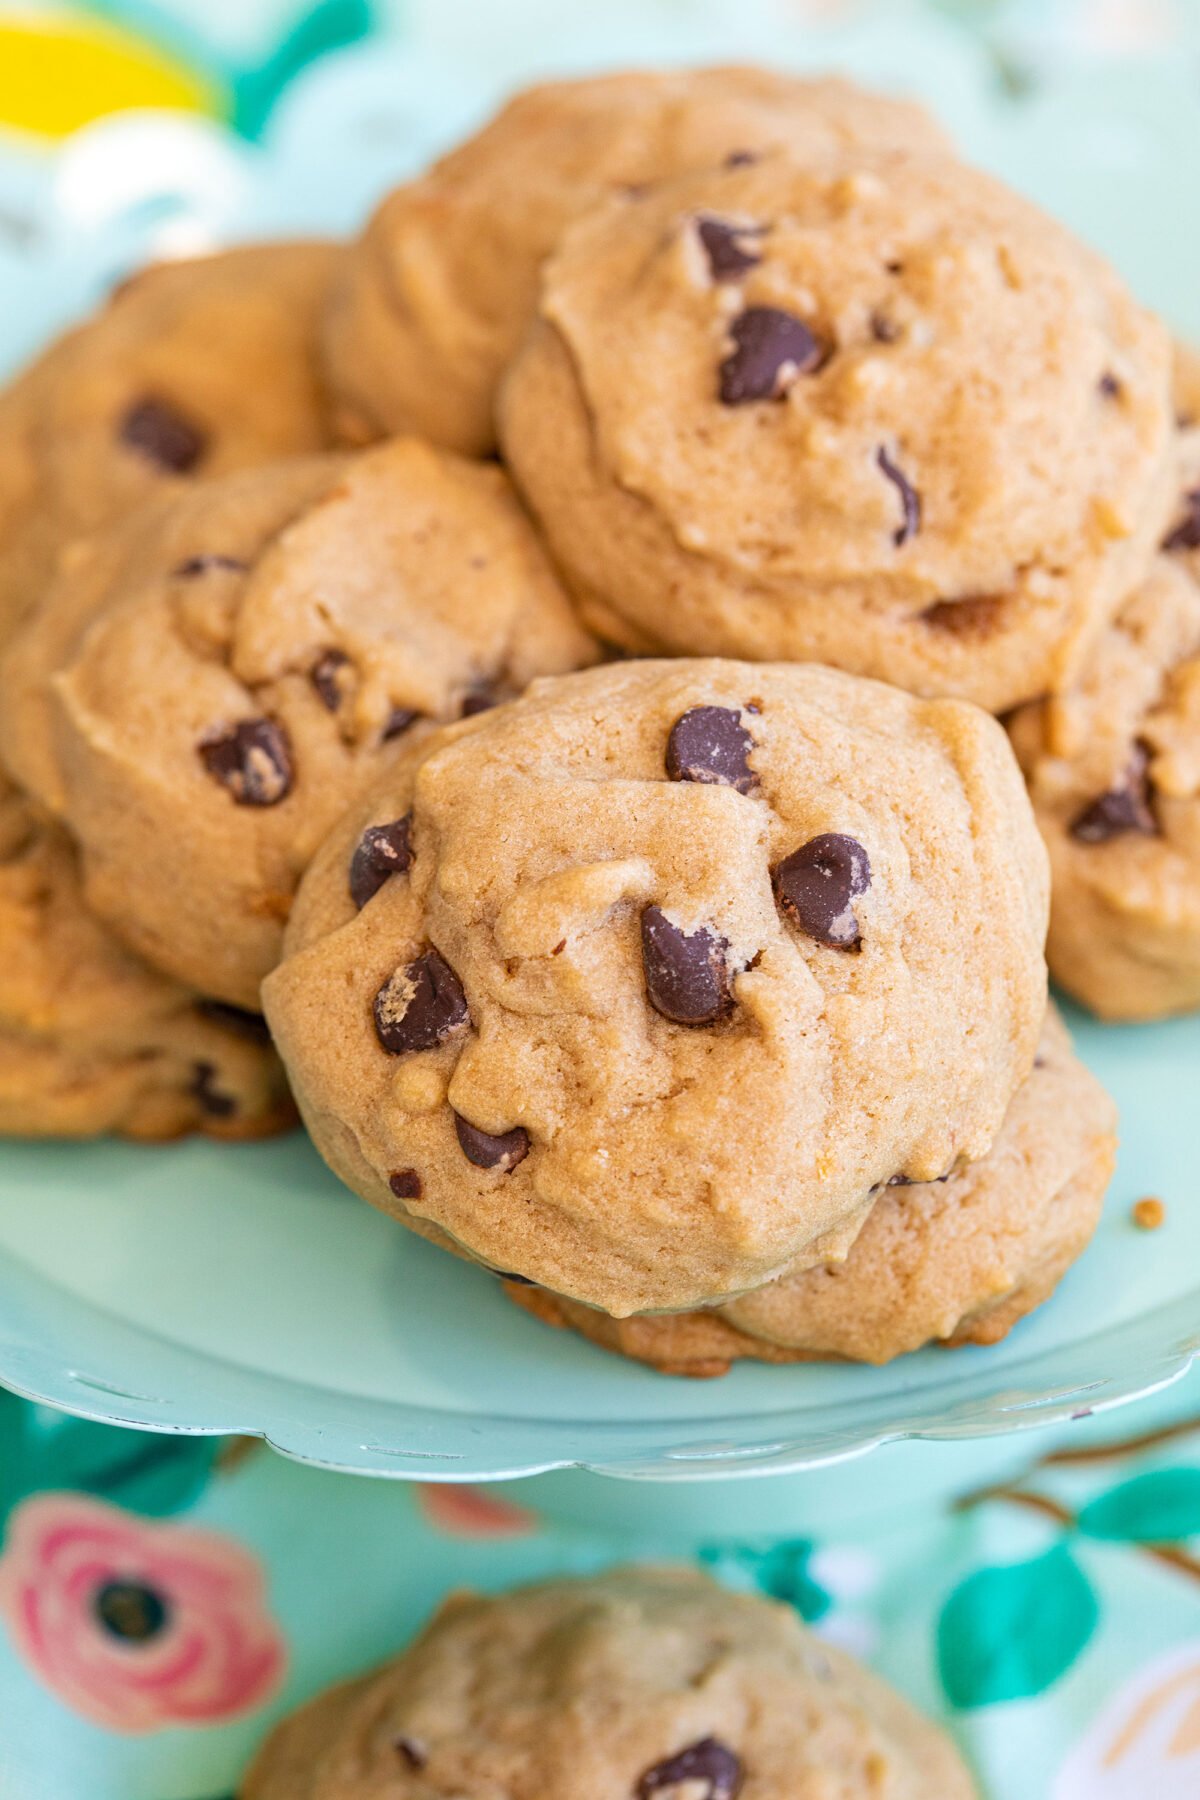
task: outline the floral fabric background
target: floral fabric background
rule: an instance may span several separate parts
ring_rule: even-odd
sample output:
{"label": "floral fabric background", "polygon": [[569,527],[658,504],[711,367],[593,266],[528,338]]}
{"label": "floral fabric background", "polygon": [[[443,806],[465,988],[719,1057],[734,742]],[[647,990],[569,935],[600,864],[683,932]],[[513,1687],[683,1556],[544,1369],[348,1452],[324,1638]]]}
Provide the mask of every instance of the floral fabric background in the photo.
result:
{"label": "floral fabric background", "polygon": [[[504,87],[538,72],[606,62],[738,55],[840,66],[925,93],[970,146],[1105,247],[1115,210],[1148,191],[1161,193],[1136,245],[1138,286],[1178,324],[1200,332],[1200,232],[1190,230],[1200,112],[1200,7],[1185,0],[951,0],[853,4],[822,0],[436,0],[102,0],[75,7],[0,1],[0,364],[11,365],[137,262],[263,232],[352,228],[374,195],[472,123]],[[539,1520],[502,1494],[356,1480],[297,1467],[248,1442],[148,1436],[73,1421],[0,1395],[0,1800],[219,1800],[273,1718],[319,1686],[397,1649],[454,1583],[494,1588],[544,1573],[678,1553],[669,1539],[589,1532]],[[1152,1405],[1090,1422],[1083,1443],[1049,1450],[1032,1436],[1023,1480],[822,1540],[713,1540],[694,1550],[722,1581],[769,1591],[874,1664],[957,1735],[991,1800],[1190,1800],[1200,1797],[1200,1396],[1195,1379]],[[1077,158],[1104,177],[1080,182]]]}

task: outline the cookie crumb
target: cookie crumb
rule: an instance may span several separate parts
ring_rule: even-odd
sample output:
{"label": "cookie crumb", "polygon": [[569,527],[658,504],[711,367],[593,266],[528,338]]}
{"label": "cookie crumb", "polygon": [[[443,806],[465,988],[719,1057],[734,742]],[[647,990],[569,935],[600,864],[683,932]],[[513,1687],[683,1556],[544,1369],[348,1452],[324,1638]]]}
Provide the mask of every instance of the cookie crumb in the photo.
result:
{"label": "cookie crumb", "polygon": [[1144,1197],[1133,1204],[1131,1211],[1132,1222],[1138,1229],[1146,1231],[1156,1230],[1164,1224],[1166,1216],[1166,1208],[1164,1202],[1156,1197]]}

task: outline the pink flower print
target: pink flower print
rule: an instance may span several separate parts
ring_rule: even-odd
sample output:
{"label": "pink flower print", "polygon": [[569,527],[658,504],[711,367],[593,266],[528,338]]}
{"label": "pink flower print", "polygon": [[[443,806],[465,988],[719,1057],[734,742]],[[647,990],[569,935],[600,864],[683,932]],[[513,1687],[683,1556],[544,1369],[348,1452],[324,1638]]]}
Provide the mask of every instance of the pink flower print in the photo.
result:
{"label": "pink flower print", "polygon": [[513,1503],[485,1494],[472,1486],[456,1484],[417,1484],[416,1497],[427,1522],[447,1535],[471,1538],[496,1538],[528,1535],[535,1531],[537,1524],[535,1515]]}
{"label": "pink flower print", "polygon": [[73,1494],[42,1494],[24,1501],[12,1514],[0,1566],[0,1611],[19,1653],[44,1684],[75,1712],[114,1732],[142,1733],[173,1725],[201,1725],[226,1720],[262,1706],[278,1689],[286,1666],[286,1647],[266,1608],[262,1576],[254,1559],[238,1545],[216,1534],[141,1518],[104,1503]]}

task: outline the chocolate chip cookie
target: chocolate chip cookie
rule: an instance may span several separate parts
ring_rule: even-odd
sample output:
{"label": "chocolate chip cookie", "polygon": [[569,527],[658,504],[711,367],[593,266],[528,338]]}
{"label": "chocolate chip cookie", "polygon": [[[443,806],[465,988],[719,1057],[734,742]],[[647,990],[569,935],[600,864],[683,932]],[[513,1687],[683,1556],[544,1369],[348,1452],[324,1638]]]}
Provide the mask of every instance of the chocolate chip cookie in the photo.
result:
{"label": "chocolate chip cookie", "polygon": [[1044,1013],[1045,856],[1003,730],[976,707],[928,701],[821,667],[643,660],[535,683],[523,698],[418,743],[324,845],[300,891],[281,965],[264,985],[264,1004],[316,1145],[348,1186],[437,1241],[617,1315],[717,1301],[847,1250],[882,1184],[897,1174],[928,1181],[986,1153],[1032,1060]]}
{"label": "chocolate chip cookie", "polygon": [[642,1568],[543,1583],[491,1598],[461,1593],[450,1598],[411,1648],[383,1668],[318,1697],[275,1729],[245,1779],[241,1800],[362,1800],[378,1795],[425,1800],[655,1800],[658,1795],[726,1800],[972,1800],[976,1788],[949,1740],[896,1693],[843,1652],[813,1636],[788,1605],[722,1589],[692,1570]]}
{"label": "chocolate chip cookie", "polygon": [[277,958],[294,889],[305,864],[333,823],[415,734],[516,692],[535,674],[575,668],[595,656],[501,470],[440,453],[414,440],[398,440],[356,457],[300,459],[199,484],[159,501],[69,556],[58,583],[10,647],[2,679],[11,700],[1,728],[3,754],[20,780],[69,827],[81,847],[89,905],[144,959],[187,985],[243,1008],[257,1008],[259,982]]}
{"label": "chocolate chip cookie", "polygon": [[724,1374],[739,1357],[775,1363],[831,1359],[883,1363],[932,1341],[953,1345],[997,1342],[1024,1316],[1046,1300],[1088,1243],[1098,1219],[1115,1158],[1115,1105],[1075,1056],[1060,1017],[1050,1009],[1034,1068],[1015,1095],[998,1138],[986,1157],[940,1182],[915,1184],[895,1180],[883,1189],[844,1263],[806,1269],[711,1311],[643,1316],[621,1320],[530,1286],[509,1284],[509,1297],[548,1323],[569,1326],[594,1342],[672,1374],[706,1377]]}
{"label": "chocolate chip cookie", "polygon": [[1181,433],[1179,491],[1160,557],[1094,649],[1076,686],[1067,693],[1018,712],[1009,726],[1051,857],[1053,895],[1048,951],[1052,973],[1065,989],[1107,1020],[1145,1020],[1200,1007],[1200,429]]}
{"label": "chocolate chip cookie", "polygon": [[630,650],[820,660],[921,692],[970,698],[996,712],[1063,686],[1149,559],[1171,508],[1170,346],[1162,326],[1139,308],[1110,269],[1056,224],[990,178],[944,156],[858,152],[803,163],[782,152],[611,199],[572,227],[544,269],[537,319],[501,390],[499,417],[504,452],[596,630]]}
{"label": "chocolate chip cookie", "polygon": [[85,1137],[113,1131],[138,1139],[167,1139],[195,1130],[220,1138],[258,1137],[282,1128],[296,1118],[262,1017],[204,999],[152,971],[130,953],[86,910],[74,851],[63,831],[36,818],[28,806],[0,777],[0,1135]]}
{"label": "chocolate chip cookie", "polygon": [[742,161],[782,143],[804,156],[861,144],[935,147],[943,140],[930,119],[916,106],[862,91],[842,81],[805,79],[757,68],[722,68],[658,73],[643,71],[548,84],[518,94],[482,131],[384,201],[343,266],[332,296],[326,335],[329,372],[345,431],[356,439],[409,429],[468,453],[486,453],[494,444],[493,401],[496,383],[534,311],[540,265],[566,225],[605,193],[729,160]]}
{"label": "chocolate chip cookie", "polygon": [[97,314],[54,344],[0,395],[0,642],[41,595],[63,545],[121,516],[154,492],[196,475],[213,475],[325,446],[329,433],[316,353],[317,324],[338,251],[331,245],[311,242],[261,245],[149,268],[124,284]]}

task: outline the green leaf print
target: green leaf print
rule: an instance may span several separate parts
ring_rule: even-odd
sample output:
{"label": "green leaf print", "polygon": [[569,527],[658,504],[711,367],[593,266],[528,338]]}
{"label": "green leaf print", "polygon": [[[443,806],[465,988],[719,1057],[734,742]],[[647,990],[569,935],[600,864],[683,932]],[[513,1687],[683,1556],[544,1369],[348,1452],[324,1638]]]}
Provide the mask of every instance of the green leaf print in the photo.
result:
{"label": "green leaf print", "polygon": [[1099,1610],[1093,1590],[1064,1542],[1032,1560],[977,1570],[952,1592],[941,1613],[937,1633],[937,1658],[942,1686],[954,1707],[967,1709],[1041,1694],[1065,1673],[1084,1649],[1097,1625]]}
{"label": "green leaf print", "polygon": [[1096,1497],[1081,1509],[1077,1522],[1080,1531],[1093,1538],[1115,1541],[1150,1543],[1172,1543],[1200,1534],[1200,1468],[1176,1467],[1141,1474]]}
{"label": "green leaf print", "polygon": [[831,1608],[832,1598],[810,1573],[810,1565],[815,1546],[808,1538],[769,1544],[725,1545],[701,1548],[699,1558],[719,1578],[738,1586],[740,1578],[749,1575],[758,1589],[771,1597],[791,1604],[809,1624],[823,1617]]}

